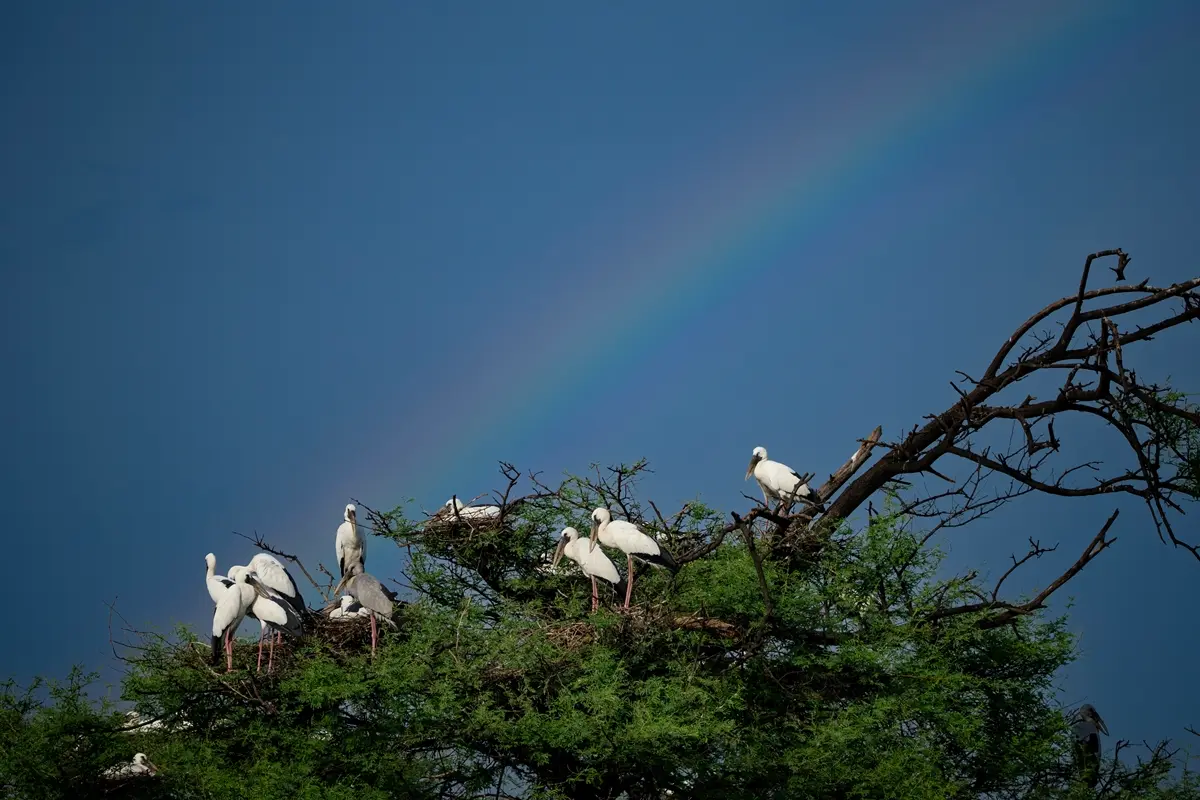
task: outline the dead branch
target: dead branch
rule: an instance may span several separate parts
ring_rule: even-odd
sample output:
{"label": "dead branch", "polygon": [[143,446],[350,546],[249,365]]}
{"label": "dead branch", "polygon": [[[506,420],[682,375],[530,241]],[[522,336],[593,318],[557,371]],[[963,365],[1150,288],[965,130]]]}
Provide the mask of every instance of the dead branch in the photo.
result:
{"label": "dead branch", "polygon": [[297,556],[285,552],[268,544],[256,531],[252,537],[233,530],[234,534],[251,542],[261,550],[277,557],[282,558],[296,565],[319,593],[327,600],[326,592],[314,579]]}
{"label": "dead branch", "polygon": [[[941,413],[930,415],[896,443],[877,443],[887,450],[883,457],[840,489],[832,482],[819,491],[828,508],[820,523],[812,523],[813,514],[807,508],[795,515],[790,533],[774,546],[787,551],[801,539],[790,534],[814,525],[827,537],[840,521],[866,505],[872,496],[907,475],[924,473],[945,478],[954,473],[940,468],[941,460],[964,461],[1010,480],[1026,490],[1068,496],[1084,496],[1117,492],[1135,495],[1145,502],[1160,536],[1200,557],[1200,547],[1177,538],[1168,513],[1182,511],[1176,496],[1193,496],[1185,483],[1169,473],[1161,455],[1163,436],[1138,436],[1138,430],[1160,431],[1165,423],[1136,418],[1139,407],[1192,426],[1200,425],[1200,413],[1184,404],[1165,401],[1162,388],[1139,379],[1127,364],[1130,347],[1200,317],[1200,278],[1157,288],[1145,280],[1137,284],[1088,289],[1094,260],[1117,257],[1120,277],[1131,259],[1120,249],[1095,252],[1086,259],[1077,291],[1044,307],[1019,326],[1003,343],[978,379],[960,371],[965,387],[954,386],[956,400]],[[1066,448],[1053,422],[1065,413],[1103,418],[1127,444],[1138,463],[1137,469],[1101,474],[1093,484],[1068,484],[1063,478],[1101,469],[1101,464],[1075,464],[1059,472],[1059,478],[1044,478],[1038,473]],[[1068,374],[1055,396],[1042,400],[1028,394],[1018,403],[997,402],[1002,392],[1034,374],[1049,374],[1058,369]],[[1018,427],[1024,440],[1020,453],[998,453],[975,440],[986,429],[990,430],[999,419]],[[1062,311],[1068,314],[1058,335],[1034,334],[1034,330]],[[1132,313],[1160,311],[1158,320],[1140,326],[1124,322]],[[1181,309],[1169,304],[1182,299]]]}
{"label": "dead branch", "polygon": [[980,628],[989,629],[1008,624],[1018,617],[1030,614],[1045,607],[1045,602],[1059,589],[1073,578],[1092,560],[1117,540],[1105,538],[1121,512],[1117,508],[1110,516],[1076,562],[1032,599],[1023,604],[1014,604],[998,600],[1000,586],[1014,570],[1029,560],[1050,551],[1031,541],[1031,548],[1025,557],[1016,562],[999,580],[989,600],[931,611],[925,618],[926,623],[955,616],[995,611],[1000,613],[981,616],[977,624]]}

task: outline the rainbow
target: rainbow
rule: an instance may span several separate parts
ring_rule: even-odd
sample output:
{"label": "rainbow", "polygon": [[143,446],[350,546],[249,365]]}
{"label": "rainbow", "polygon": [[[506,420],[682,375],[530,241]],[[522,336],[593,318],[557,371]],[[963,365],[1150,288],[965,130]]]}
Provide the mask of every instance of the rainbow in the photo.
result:
{"label": "rainbow", "polygon": [[[665,180],[659,218],[642,220],[606,251],[571,265],[558,290],[548,288],[547,316],[536,327],[554,334],[543,338],[538,349],[504,365],[494,365],[432,393],[427,417],[445,424],[425,426],[408,448],[397,448],[395,435],[377,437],[382,451],[361,461],[363,488],[377,489],[390,502],[400,489],[429,507],[445,498],[425,496],[433,490],[444,491],[464,463],[495,463],[516,440],[534,435],[548,417],[579,402],[616,360],[637,352],[639,344],[659,333],[687,325],[734,283],[749,279],[743,265],[795,245],[839,215],[854,214],[861,191],[902,160],[909,149],[1002,100],[1005,92],[1026,85],[1022,79],[1071,50],[1067,38],[1106,15],[1103,3],[1047,4],[1030,14],[1002,8],[963,8],[939,23],[944,30],[936,53],[923,53],[920,66],[900,64],[885,76],[865,73],[850,77],[837,105],[815,120],[807,109],[772,107],[773,118],[752,120],[742,138],[731,136],[722,153],[692,164],[691,172]],[[498,387],[492,392],[480,391],[480,384]],[[555,250],[580,250],[566,243]]]}

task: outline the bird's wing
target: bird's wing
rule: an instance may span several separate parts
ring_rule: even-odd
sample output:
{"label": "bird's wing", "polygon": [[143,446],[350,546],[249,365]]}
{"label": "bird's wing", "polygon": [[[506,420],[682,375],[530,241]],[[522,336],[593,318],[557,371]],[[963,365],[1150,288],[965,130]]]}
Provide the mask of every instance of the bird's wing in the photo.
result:
{"label": "bird's wing", "polygon": [[621,577],[612,561],[599,549],[588,552],[585,547],[583,556],[585,560],[582,565],[586,573],[614,584],[619,582]]}
{"label": "bird's wing", "polygon": [[372,611],[385,616],[390,616],[393,610],[391,601],[387,597],[380,582],[375,578],[365,573],[359,573],[355,578],[346,588],[349,593],[365,607]]}
{"label": "bird's wing", "polygon": [[649,555],[659,555],[660,547],[654,539],[638,529],[635,525],[626,521],[613,521],[608,524],[607,530],[618,547],[624,552]]}

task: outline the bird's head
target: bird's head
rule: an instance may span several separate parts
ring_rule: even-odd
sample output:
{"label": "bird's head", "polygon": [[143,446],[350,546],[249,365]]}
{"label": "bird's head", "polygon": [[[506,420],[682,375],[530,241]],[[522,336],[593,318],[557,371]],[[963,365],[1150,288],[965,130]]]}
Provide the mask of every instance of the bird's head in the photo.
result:
{"label": "bird's head", "polygon": [[215,554],[210,552],[205,557],[205,562],[207,569],[211,571],[215,569],[216,565],[216,561]]}
{"label": "bird's head", "polygon": [[752,452],[752,457],[745,475],[745,479],[749,479],[758,463],[767,459],[767,452],[765,448],[761,446],[756,446]]}
{"label": "bird's head", "polygon": [[452,496],[443,506],[452,512],[458,510],[460,510],[465,507],[463,503],[456,496]]}
{"label": "bird's head", "polygon": [[248,571],[246,567],[237,565],[228,568],[226,575],[227,578],[236,582],[244,582]]}
{"label": "bird's head", "polygon": [[591,533],[589,545],[589,552],[593,551],[597,544],[599,528],[611,521],[611,515],[608,509],[604,508],[596,508],[591,515]]}
{"label": "bird's head", "polygon": [[155,774],[158,772],[158,768],[151,762],[149,760],[145,753],[140,752],[135,754],[133,761],[134,764],[145,767],[149,770],[151,774]]}
{"label": "bird's head", "polygon": [[1105,735],[1109,735],[1107,727],[1093,705],[1088,703],[1082,705],[1078,712],[1078,718],[1095,724],[1098,730]]}
{"label": "bird's head", "polygon": [[563,556],[566,548],[568,544],[578,538],[579,534],[577,530],[572,527],[566,527],[563,531],[555,550],[551,564],[552,569],[557,567]]}
{"label": "bird's head", "polygon": [[356,519],[356,506],[352,503],[346,505],[344,511],[344,520],[354,523]]}

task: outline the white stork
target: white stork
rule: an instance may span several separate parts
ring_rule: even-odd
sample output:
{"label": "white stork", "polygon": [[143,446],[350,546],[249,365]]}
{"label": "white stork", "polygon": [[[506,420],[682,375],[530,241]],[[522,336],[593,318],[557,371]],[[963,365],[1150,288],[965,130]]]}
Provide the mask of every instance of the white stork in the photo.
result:
{"label": "white stork", "polygon": [[597,611],[599,602],[598,596],[597,577],[613,585],[619,596],[624,582],[613,563],[602,551],[594,549],[588,537],[582,537],[574,527],[566,527],[563,531],[551,563],[551,569],[557,569],[558,563],[564,555],[579,565],[582,572],[591,579],[592,591],[592,612]]}
{"label": "white stork", "polygon": [[347,503],[344,510],[344,521],[339,526],[336,533],[335,548],[339,570],[339,578],[345,575],[347,570],[351,564],[356,563],[365,570],[365,558],[366,540],[362,533],[358,530],[356,522],[356,505]]}
{"label": "white stork", "polygon": [[802,499],[816,507],[820,511],[824,511],[824,506],[818,494],[801,480],[801,476],[785,464],[768,459],[767,450],[761,446],[753,448],[752,457],[744,479],[754,476],[764,496],[764,503],[769,505],[772,500],[785,502],[788,508],[798,499]]}
{"label": "white stork", "polygon": [[634,578],[633,561],[635,557],[639,560],[652,566],[668,569],[673,575],[681,569],[672,555],[653,538],[640,531],[635,525],[626,521],[613,521],[607,508],[596,508],[592,514],[592,532],[590,544],[591,550],[596,547],[597,542],[621,550],[627,554],[627,568],[628,574],[624,607],[629,608]]}
{"label": "white stork", "polygon": [[395,624],[391,619],[393,612],[392,601],[395,597],[395,593],[391,592],[374,577],[364,572],[356,565],[353,564],[334,590],[333,595],[339,595],[343,589],[370,612],[372,643],[372,656],[375,655],[378,636],[376,618],[381,618],[394,628]]}
{"label": "white stork", "polygon": [[246,615],[260,622],[260,635],[256,670],[261,670],[261,659],[264,639],[271,631],[268,670],[273,669],[273,649],[276,643],[276,637],[286,633],[290,636],[299,636],[302,632],[302,622],[291,603],[280,594],[264,584],[257,573],[245,566],[231,566],[227,578],[236,580],[239,575],[245,574],[247,583],[254,589],[255,597]]}
{"label": "white stork", "polygon": [[233,646],[233,636],[257,597],[255,589],[246,582],[248,574],[243,568],[236,576],[232,585],[225,589],[218,600],[214,613],[212,629],[212,656],[214,665],[219,662],[221,644],[223,640],[227,659],[227,672],[232,672]]}
{"label": "white stork", "polygon": [[107,778],[128,778],[138,776],[156,775],[158,768],[149,760],[145,753],[139,752],[134,755],[132,762],[109,768],[102,774]]}
{"label": "white stork", "polygon": [[214,554],[210,552],[205,556],[206,570],[206,586],[211,599],[216,604],[220,603],[220,599],[226,589],[233,584],[233,580],[223,575],[219,575],[215,573],[216,565],[216,559]]}
{"label": "white stork", "polygon": [[1084,704],[1078,709],[1073,726],[1073,731],[1076,739],[1075,748],[1075,756],[1084,780],[1090,788],[1094,788],[1099,781],[1100,753],[1101,749],[1100,734],[1109,735],[1106,725],[1092,704]]}
{"label": "white stork", "polygon": [[342,595],[339,599],[326,606],[323,610],[331,620],[347,620],[370,617],[371,613],[350,595]]}
{"label": "white stork", "polygon": [[433,517],[444,522],[454,523],[460,520],[469,524],[489,521],[499,518],[501,511],[499,506],[492,505],[466,506],[456,496],[452,496],[439,510]]}
{"label": "white stork", "polygon": [[293,577],[279,560],[267,553],[258,553],[252,558],[247,566],[249,570],[255,573],[261,583],[278,594],[291,605],[298,615],[304,615],[307,611],[305,604]]}

